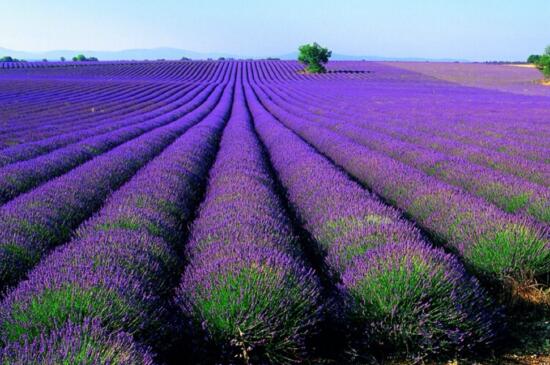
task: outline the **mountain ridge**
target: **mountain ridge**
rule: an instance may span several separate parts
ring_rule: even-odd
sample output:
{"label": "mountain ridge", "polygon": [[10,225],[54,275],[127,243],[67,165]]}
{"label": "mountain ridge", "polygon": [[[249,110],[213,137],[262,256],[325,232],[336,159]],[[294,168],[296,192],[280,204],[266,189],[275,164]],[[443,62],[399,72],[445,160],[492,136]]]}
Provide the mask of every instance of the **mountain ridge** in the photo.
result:
{"label": "mountain ridge", "polygon": [[[220,52],[200,52],[170,47],[144,48],[140,48],[111,51],[83,50],[55,50],[38,52],[20,51],[0,47],[0,57],[9,56],[20,59],[29,60],[36,60],[47,59],[51,61],[59,60],[61,56],[68,60],[78,54],[83,54],[89,57],[96,57],[100,60],[154,60],[161,59],[176,60],[185,57],[193,59],[206,59],[210,58],[215,59],[222,57],[226,58],[245,59],[252,58],[254,59],[271,57],[286,60],[293,60],[297,59],[298,52],[292,52],[280,55],[265,56],[261,57],[257,56],[246,56]],[[465,59],[443,58],[439,59],[434,58],[412,57],[391,57],[367,55],[363,56],[357,55],[349,55],[337,53],[333,53],[331,60],[343,60],[356,61],[360,60],[375,61],[408,61],[425,62],[429,61],[436,62],[470,62]]]}

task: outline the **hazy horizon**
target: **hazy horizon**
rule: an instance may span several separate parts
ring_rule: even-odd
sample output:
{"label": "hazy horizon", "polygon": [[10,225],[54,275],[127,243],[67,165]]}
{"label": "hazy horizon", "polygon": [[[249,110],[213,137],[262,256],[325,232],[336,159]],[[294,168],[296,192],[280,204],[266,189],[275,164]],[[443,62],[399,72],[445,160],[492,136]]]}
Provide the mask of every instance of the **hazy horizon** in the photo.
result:
{"label": "hazy horizon", "polygon": [[523,60],[531,53],[540,53],[550,41],[550,28],[546,26],[547,16],[550,12],[550,2],[536,0],[499,2],[495,0],[476,1],[472,0],[450,1],[427,0],[414,2],[403,0],[384,2],[351,0],[344,2],[306,0],[298,2],[284,0],[276,2],[237,0],[228,3],[220,0],[204,1],[183,1],[167,0],[155,2],[120,0],[115,3],[107,0],[74,3],[67,0],[51,0],[46,3],[36,0],[21,0],[4,4],[0,19],[0,47],[12,50],[37,53],[48,51],[67,50],[120,51],[133,49],[176,48],[201,53],[223,53],[241,56],[276,56],[295,51],[299,44],[316,41],[338,53],[347,55],[404,58],[461,59],[474,61],[495,60]]}

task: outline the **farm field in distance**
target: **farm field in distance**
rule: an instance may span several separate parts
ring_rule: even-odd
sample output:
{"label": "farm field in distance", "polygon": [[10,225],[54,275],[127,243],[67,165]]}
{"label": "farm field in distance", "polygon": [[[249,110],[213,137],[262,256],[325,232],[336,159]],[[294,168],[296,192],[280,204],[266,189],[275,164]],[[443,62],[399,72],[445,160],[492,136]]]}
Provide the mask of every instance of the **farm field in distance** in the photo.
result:
{"label": "farm field in distance", "polygon": [[272,60],[208,61],[0,62],[0,364],[36,364],[37,353],[45,365],[69,358],[76,364],[409,364],[550,364],[550,86],[541,85],[539,70],[502,64],[332,61],[322,74],[306,74],[299,62]]}

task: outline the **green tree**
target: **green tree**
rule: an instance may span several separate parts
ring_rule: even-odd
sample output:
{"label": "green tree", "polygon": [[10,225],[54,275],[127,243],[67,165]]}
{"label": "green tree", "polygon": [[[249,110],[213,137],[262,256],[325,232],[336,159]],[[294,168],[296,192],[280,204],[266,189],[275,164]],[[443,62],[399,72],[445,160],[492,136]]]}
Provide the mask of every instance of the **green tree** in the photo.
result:
{"label": "green tree", "polygon": [[17,62],[19,61],[15,58],[12,58],[11,56],[0,57],[0,62]]}
{"label": "green tree", "polygon": [[550,79],[550,45],[546,47],[543,55],[532,55],[528,57],[527,62],[532,63],[544,74],[545,78],[546,78]]}
{"label": "green tree", "polygon": [[538,55],[532,54],[534,55],[530,55],[527,60],[527,63],[534,64],[538,63],[541,57],[542,56]]}
{"label": "green tree", "polygon": [[318,43],[311,44],[306,44],[299,47],[299,53],[298,60],[306,65],[306,71],[312,73],[322,73],[326,72],[326,68],[324,66],[328,61],[332,54],[332,52],[326,48],[321,47]]}
{"label": "green tree", "polygon": [[539,60],[536,65],[539,70],[541,70],[546,78],[550,78],[550,54],[546,54],[542,56],[541,56]]}
{"label": "green tree", "polygon": [[71,59],[75,62],[80,62],[87,61],[91,62],[93,61],[97,61],[99,60],[95,57],[89,57],[89,58],[82,54],[80,54],[76,56]]}

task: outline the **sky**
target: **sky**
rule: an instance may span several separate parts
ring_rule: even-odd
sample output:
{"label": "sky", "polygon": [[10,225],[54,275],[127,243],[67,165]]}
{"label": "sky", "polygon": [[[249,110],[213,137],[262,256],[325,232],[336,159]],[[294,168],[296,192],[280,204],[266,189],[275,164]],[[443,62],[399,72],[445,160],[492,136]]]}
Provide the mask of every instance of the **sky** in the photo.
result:
{"label": "sky", "polygon": [[77,50],[118,50],[136,48],[172,47],[199,52],[220,52],[246,56],[276,56],[295,51],[300,44],[316,41],[339,54],[396,57],[454,58],[474,60],[523,60],[531,53],[541,53],[546,45],[550,44],[550,0],[277,0],[148,0],[0,0],[0,47],[24,51],[40,51],[66,49]]}

